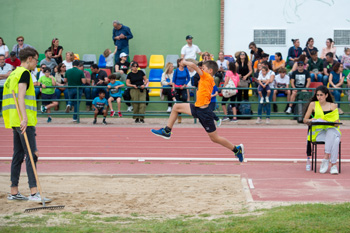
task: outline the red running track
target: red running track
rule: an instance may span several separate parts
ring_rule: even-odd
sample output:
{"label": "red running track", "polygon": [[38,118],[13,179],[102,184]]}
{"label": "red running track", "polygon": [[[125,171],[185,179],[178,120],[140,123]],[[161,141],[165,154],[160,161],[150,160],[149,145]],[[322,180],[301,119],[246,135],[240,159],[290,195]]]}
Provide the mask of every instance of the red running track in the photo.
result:
{"label": "red running track", "polygon": [[[149,128],[89,127],[37,127],[37,145],[41,157],[136,157],[203,158],[233,158],[233,153],[217,144],[211,142],[204,130],[201,128],[174,128],[172,138],[168,140],[152,135]],[[249,128],[220,128],[218,131],[220,135],[226,138],[235,144],[243,143],[245,147],[246,158],[250,159],[255,158],[259,159],[263,158],[270,159],[305,159],[306,133],[306,129]],[[11,130],[0,129],[0,157],[12,157],[12,134]],[[350,140],[350,129],[344,129],[342,140],[342,159],[350,159],[349,138]]]}
{"label": "red running track", "polygon": [[[238,174],[251,181],[254,186],[249,188],[254,201],[291,201],[326,202],[349,201],[350,191],[350,163],[342,163],[342,173],[337,176],[310,172],[305,172],[305,162],[249,162],[241,164],[237,162],[190,162],[158,161],[146,162],[124,161],[61,161],[42,161],[38,163],[39,174],[128,174]],[[175,128],[171,140],[166,140],[151,134],[147,128],[91,127],[37,127],[37,142],[41,157],[135,157],[200,158],[233,158],[233,153],[226,149],[211,142],[202,128]],[[235,143],[245,143],[246,158],[285,159],[305,159],[306,129],[274,128],[219,128],[218,133]],[[12,157],[12,131],[1,128],[0,133],[0,158]],[[342,159],[349,159],[349,137],[350,129],[342,129]],[[0,173],[8,175],[10,171],[10,165],[8,161],[0,162]],[[318,149],[321,159],[323,154],[322,149]],[[23,165],[22,174],[25,170],[25,166]]]}

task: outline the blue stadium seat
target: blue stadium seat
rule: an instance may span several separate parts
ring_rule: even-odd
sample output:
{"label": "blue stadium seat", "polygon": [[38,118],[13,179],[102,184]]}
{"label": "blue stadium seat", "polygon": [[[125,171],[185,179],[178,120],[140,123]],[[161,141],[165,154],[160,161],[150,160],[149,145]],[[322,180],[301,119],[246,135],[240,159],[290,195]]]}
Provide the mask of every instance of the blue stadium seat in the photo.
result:
{"label": "blue stadium seat", "polygon": [[161,80],[161,78],[163,71],[162,69],[150,69],[149,78],[149,82],[160,82]]}
{"label": "blue stadium seat", "polygon": [[98,63],[99,68],[105,68],[106,66],[106,64],[105,57],[101,54],[99,58],[99,62]]}

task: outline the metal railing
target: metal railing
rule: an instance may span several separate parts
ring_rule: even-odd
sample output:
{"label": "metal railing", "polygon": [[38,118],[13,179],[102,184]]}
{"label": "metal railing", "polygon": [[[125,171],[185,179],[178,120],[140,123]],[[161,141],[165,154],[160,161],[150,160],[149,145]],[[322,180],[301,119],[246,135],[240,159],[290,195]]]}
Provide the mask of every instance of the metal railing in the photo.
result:
{"label": "metal railing", "polygon": [[[67,113],[60,111],[53,111],[50,113],[42,113],[38,110],[38,115],[70,115],[77,114],[77,122],[80,123],[80,116],[85,115],[91,115],[95,114],[91,111],[84,111],[80,110],[80,104],[83,102],[92,102],[94,99],[78,98],[79,96],[78,94],[76,99],[66,99],[62,98],[54,99],[50,99],[50,101],[64,102],[67,101],[77,102],[77,112],[71,112]],[[145,114],[134,114],[131,112],[123,112],[123,116],[133,117],[134,116],[159,117],[166,117],[170,115],[165,111],[147,111],[147,109]],[[159,100],[141,101],[133,101],[131,100],[127,101],[122,98],[122,103],[138,103],[159,104],[175,103],[174,101]],[[83,92],[82,88],[83,89],[88,88],[97,88],[106,89],[106,86],[49,86],[46,88],[76,88],[78,93]],[[269,117],[274,118],[289,118],[291,119],[302,116],[299,114],[289,114],[278,112],[280,113],[273,113],[272,110]],[[281,105],[282,104],[303,104],[308,103],[308,100],[297,100],[292,102],[284,101],[280,101],[265,103],[261,104],[265,106],[275,104]],[[220,111],[216,111],[216,115],[219,117],[236,117],[247,118],[258,117],[257,113],[242,115],[235,115],[231,114],[225,115]],[[237,105],[242,104],[251,104],[251,106],[260,105],[261,103],[257,100],[255,101],[238,101],[232,102]],[[256,99],[257,97],[254,93],[258,89],[254,87],[252,88],[243,88],[239,87],[238,90],[253,90],[253,96],[249,97]],[[311,93],[316,88],[298,88],[298,91],[306,91]],[[171,87],[147,87],[147,89],[171,89]],[[192,100],[186,103],[195,103],[196,97],[196,91],[194,91]],[[233,103],[229,101],[223,102],[217,99],[217,103],[219,106],[223,103],[228,104]],[[341,116],[341,118],[350,118],[349,112]],[[350,88],[341,88],[336,90],[341,90],[346,93]],[[290,88],[278,88],[278,90],[294,90],[296,89]],[[349,104],[349,101],[339,101],[338,104]],[[188,87],[184,89],[195,90],[196,88],[194,87]],[[37,99],[37,102],[45,101],[45,99]],[[220,90],[226,89],[228,88],[217,88]],[[285,98],[287,97],[277,97],[278,99]],[[271,88],[271,90],[276,90],[276,88]],[[332,90],[335,88],[330,88],[328,89]],[[1,117],[3,115],[0,113]]]}

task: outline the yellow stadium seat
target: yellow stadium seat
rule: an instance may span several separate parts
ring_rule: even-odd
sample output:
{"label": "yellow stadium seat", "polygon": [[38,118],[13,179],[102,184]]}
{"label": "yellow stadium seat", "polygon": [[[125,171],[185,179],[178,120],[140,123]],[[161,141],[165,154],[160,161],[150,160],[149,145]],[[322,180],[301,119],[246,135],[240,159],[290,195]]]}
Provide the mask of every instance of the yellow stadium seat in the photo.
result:
{"label": "yellow stadium seat", "polygon": [[163,69],[164,67],[164,56],[162,55],[151,55],[150,58],[149,64],[149,68],[154,69]]}
{"label": "yellow stadium seat", "polygon": [[79,54],[74,54],[74,60],[80,60]]}
{"label": "yellow stadium seat", "polygon": [[[249,97],[253,96],[253,90],[251,89],[249,89],[248,93]],[[253,85],[249,84],[249,88],[252,88],[252,86]]]}
{"label": "yellow stadium seat", "polygon": [[[160,92],[163,90],[159,88],[160,89],[149,89],[149,96],[155,97],[156,96],[160,97],[158,96],[160,96]],[[149,87],[161,87],[161,82],[149,82],[148,88]]]}

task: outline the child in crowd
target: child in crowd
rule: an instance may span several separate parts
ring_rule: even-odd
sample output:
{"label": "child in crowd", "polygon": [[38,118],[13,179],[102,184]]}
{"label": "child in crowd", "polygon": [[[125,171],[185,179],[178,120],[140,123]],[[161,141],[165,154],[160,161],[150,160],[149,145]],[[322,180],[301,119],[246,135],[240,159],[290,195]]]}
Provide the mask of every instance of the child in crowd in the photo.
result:
{"label": "child in crowd", "polygon": [[106,68],[110,69],[111,71],[112,72],[113,72],[113,68],[114,56],[117,50],[117,46],[115,46],[115,49],[113,53],[110,49],[106,49],[103,53],[104,58],[105,57],[106,64]]}
{"label": "child in crowd", "polygon": [[105,125],[107,125],[106,119],[107,113],[107,108],[104,107],[108,105],[107,99],[106,101],[105,96],[105,91],[102,89],[100,89],[99,94],[100,95],[93,100],[92,104],[94,111],[94,119],[93,124],[96,124],[97,120],[97,116],[99,115],[103,115],[103,122],[101,122]]}
{"label": "child in crowd", "polygon": [[[290,90],[279,90],[277,89],[284,88],[289,88],[290,78],[286,73],[287,72],[286,68],[282,67],[281,67],[277,70],[278,72],[279,73],[276,75],[274,80],[276,89],[273,93],[273,102],[276,102],[277,96],[280,93],[285,93],[287,96],[287,102],[291,101],[290,100],[291,92]],[[273,107],[274,108],[274,112],[278,112],[278,109],[277,104],[274,104]]]}
{"label": "child in crowd", "polygon": [[214,112],[216,108],[217,104],[217,100],[216,97],[218,94],[218,89],[216,85],[214,85],[213,90],[211,96],[211,100],[209,106],[209,108],[213,111],[214,117],[215,122],[216,120],[216,126],[219,127],[220,127],[222,121],[219,117],[218,118]]}
{"label": "child in crowd", "polygon": [[344,49],[344,55],[342,56],[341,63],[343,64],[343,68],[346,69],[350,69],[350,47],[349,49],[348,47]]}
{"label": "child in crowd", "polygon": [[244,157],[244,149],[243,144],[235,146],[225,138],[218,135],[214,121],[214,115],[212,111],[209,107],[211,96],[212,91],[215,84],[213,76],[218,70],[218,66],[216,62],[211,60],[203,62],[202,70],[197,67],[194,63],[183,60],[178,61],[182,67],[187,66],[191,66],[199,74],[200,78],[198,86],[197,95],[197,99],[195,104],[185,103],[179,103],[174,106],[171,113],[167,123],[166,127],[158,130],[152,129],[151,132],[156,135],[162,137],[166,139],[170,139],[171,131],[179,113],[184,113],[192,116],[199,119],[201,124],[208,134],[209,138],[214,142],[219,144],[233,151],[236,157],[238,157],[239,161],[243,163]]}
{"label": "child in crowd", "polygon": [[[45,100],[57,99],[55,92],[55,88],[50,88],[47,86],[56,86],[56,82],[54,77],[50,75],[52,70],[48,67],[43,68],[44,76],[41,76],[38,81],[39,84],[42,89],[42,99]],[[45,113],[45,112],[49,113],[51,112],[50,108],[58,106],[58,102],[56,101],[43,101],[42,104],[41,108],[41,112]],[[49,115],[46,123],[50,123],[52,120],[51,116]]]}
{"label": "child in crowd", "polygon": [[270,78],[267,74],[268,68],[263,66],[258,78],[259,85],[258,88],[258,93],[260,97],[260,103],[262,104],[264,101],[264,99],[262,95],[263,90],[265,90],[267,94],[265,100],[266,98],[266,103],[269,103],[269,97],[271,93],[271,91],[269,85],[268,85],[270,81]]}
{"label": "child in crowd", "polygon": [[121,106],[121,102],[122,92],[121,88],[125,86],[124,85],[120,80],[120,76],[115,75],[117,74],[112,74],[107,78],[111,81],[110,82],[107,87],[108,91],[110,92],[110,96],[108,100],[108,105],[111,110],[110,116],[112,117],[115,115],[115,111],[113,109],[112,103],[113,101],[117,101],[118,113],[119,117],[122,117],[121,110],[120,112]]}
{"label": "child in crowd", "polygon": [[115,71],[116,73],[120,73],[122,82],[126,82],[126,78],[128,73],[129,67],[130,69],[130,64],[127,60],[129,55],[123,52],[120,54],[120,58],[119,60],[115,65]]}
{"label": "child in crowd", "polygon": [[[240,78],[238,73],[236,71],[237,69],[235,63],[231,62],[230,62],[228,66],[228,70],[226,72],[224,80],[225,80],[223,87],[224,87],[228,84],[231,79],[237,88],[238,87],[240,82]],[[222,106],[223,112],[225,116],[222,121],[227,121],[231,119],[228,117],[227,116],[228,111],[226,107],[226,103],[227,101],[229,107],[231,102],[233,116],[234,115],[237,115],[237,104],[233,102],[236,102],[237,94],[236,94],[227,98],[224,96],[223,95],[222,102]],[[233,117],[231,121],[233,122],[237,122],[238,121],[236,116],[234,117]]]}

